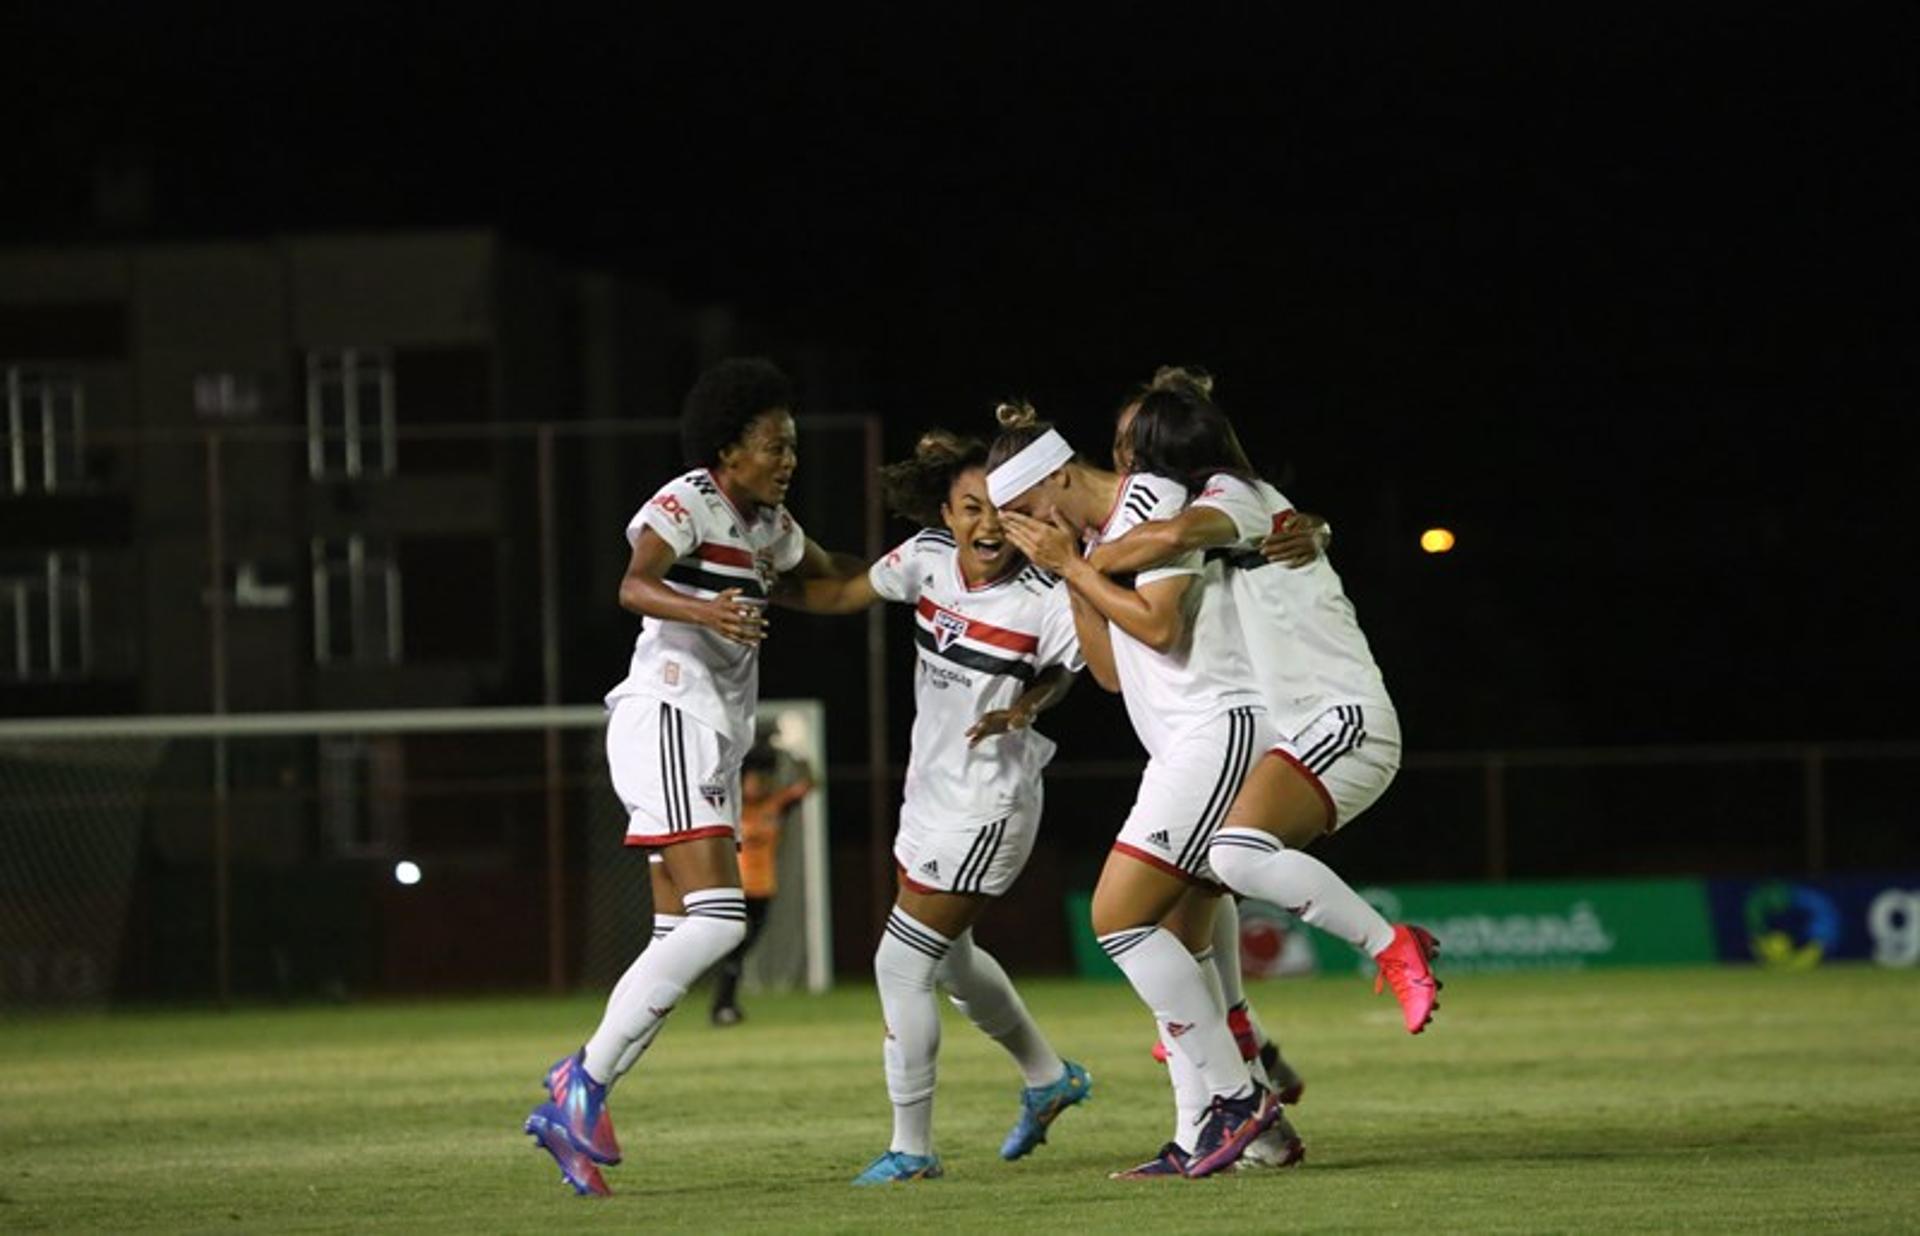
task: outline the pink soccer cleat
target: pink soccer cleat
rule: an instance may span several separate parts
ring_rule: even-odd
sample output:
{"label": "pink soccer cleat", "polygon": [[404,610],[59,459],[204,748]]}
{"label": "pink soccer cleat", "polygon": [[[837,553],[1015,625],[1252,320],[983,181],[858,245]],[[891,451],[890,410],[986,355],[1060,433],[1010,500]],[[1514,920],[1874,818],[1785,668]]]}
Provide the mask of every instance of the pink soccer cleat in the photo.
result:
{"label": "pink soccer cleat", "polygon": [[1428,1025],[1438,1007],[1438,994],[1442,985],[1431,969],[1430,961],[1439,950],[1439,941],[1423,927],[1395,923],[1393,941],[1374,958],[1379,966],[1374,989],[1376,995],[1389,984],[1402,1008],[1408,1033],[1419,1034]]}

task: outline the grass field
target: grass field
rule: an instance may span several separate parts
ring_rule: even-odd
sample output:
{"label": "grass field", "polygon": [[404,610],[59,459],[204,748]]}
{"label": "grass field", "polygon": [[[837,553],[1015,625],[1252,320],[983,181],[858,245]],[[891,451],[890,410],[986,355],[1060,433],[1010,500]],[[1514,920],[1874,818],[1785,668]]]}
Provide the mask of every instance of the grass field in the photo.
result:
{"label": "grass field", "polygon": [[0,1019],[0,1231],[526,1231],[561,1222],[567,1231],[1302,1230],[1913,1230],[1920,1225],[1920,975],[1853,968],[1791,974],[1712,970],[1457,978],[1433,1031],[1410,1040],[1390,1003],[1353,978],[1255,985],[1255,1000],[1310,1084],[1295,1118],[1310,1148],[1304,1168],[1195,1181],[1111,1183],[1105,1173],[1143,1158],[1165,1141],[1171,1114],[1163,1072],[1148,1058],[1149,1021],[1124,987],[1070,982],[1030,983],[1028,1000],[1060,1048],[1095,1070],[1095,1099],[1056,1124],[1052,1143],[1018,1165],[996,1159],[1019,1082],[998,1050],[949,1013],[936,1132],[948,1179],[869,1192],[845,1181],[885,1145],[888,1120],[872,991],[753,1000],[744,1026],[715,1031],[691,1002],[612,1104],[629,1162],[607,1173],[617,1197],[576,1200],[518,1129],[545,1065],[592,1026],[598,1000],[499,1000],[285,1010]]}

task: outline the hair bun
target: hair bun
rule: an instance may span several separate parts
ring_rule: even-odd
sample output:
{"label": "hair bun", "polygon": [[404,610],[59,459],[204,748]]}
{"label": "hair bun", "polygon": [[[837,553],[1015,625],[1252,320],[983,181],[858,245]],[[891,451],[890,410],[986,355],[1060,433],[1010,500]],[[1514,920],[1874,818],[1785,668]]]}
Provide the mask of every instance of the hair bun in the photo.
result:
{"label": "hair bun", "polygon": [[1012,430],[1034,427],[1038,422],[1038,414],[1032,405],[1024,400],[1011,400],[998,405],[995,410],[996,419],[1003,429]]}
{"label": "hair bun", "polygon": [[1204,397],[1211,397],[1214,383],[1213,376],[1205,370],[1197,367],[1164,366],[1156,370],[1148,387],[1149,392],[1185,389],[1196,391]]}
{"label": "hair bun", "polygon": [[934,461],[955,458],[962,454],[966,445],[958,434],[943,428],[926,431],[916,442],[913,455],[923,460]]}

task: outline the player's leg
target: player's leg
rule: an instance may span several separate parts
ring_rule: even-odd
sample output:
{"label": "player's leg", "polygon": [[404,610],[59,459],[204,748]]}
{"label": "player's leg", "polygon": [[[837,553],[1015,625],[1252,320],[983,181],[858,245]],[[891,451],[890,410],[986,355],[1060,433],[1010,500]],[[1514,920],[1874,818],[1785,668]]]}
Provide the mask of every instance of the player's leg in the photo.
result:
{"label": "player's leg", "polygon": [[1340,745],[1365,741],[1356,706],[1332,710],[1297,737],[1270,750],[1247,778],[1207,852],[1215,874],[1235,891],[1277,904],[1313,926],[1340,937],[1375,958],[1400,1001],[1408,1030],[1417,1034],[1431,1018],[1440,988],[1429,967],[1434,941],[1422,928],[1391,924],[1333,871],[1302,848],[1339,826],[1341,810],[1317,771],[1332,767],[1324,758],[1326,751],[1341,754]]}
{"label": "player's leg", "polygon": [[1277,1108],[1270,1095],[1252,1079],[1226,1025],[1224,1010],[1186,943],[1160,923],[1192,887],[1189,878],[1132,855],[1117,844],[1104,867],[1093,897],[1094,929],[1101,945],[1151,1010],[1162,1038],[1170,1047],[1177,1106],[1203,1104],[1208,1118],[1199,1125],[1187,1171],[1205,1176],[1231,1163],[1272,1120]]}
{"label": "player's leg", "polygon": [[599,1025],[569,1066],[549,1071],[551,1098],[531,1113],[524,1127],[557,1161],[568,1184],[582,1194],[608,1192],[594,1164],[620,1160],[606,1104],[609,1086],[639,1059],[690,984],[736,946],[745,933],[745,911],[735,856],[738,793],[727,794],[717,803],[690,794],[689,786],[736,778],[737,763],[724,737],[656,700],[622,700],[609,720],[608,754],[614,785],[629,813],[628,842],[655,851],[661,862],[650,865],[657,912],[655,937],[614,987]]}
{"label": "player's leg", "polygon": [[1214,914],[1211,942],[1212,960],[1227,1008],[1228,1024],[1244,1059],[1257,1062],[1268,1084],[1283,1104],[1297,1104],[1304,1093],[1304,1079],[1283,1059],[1276,1041],[1269,1035],[1246,996],[1242,970],[1239,909],[1235,894],[1220,898]]}
{"label": "player's leg", "polygon": [[888,1149],[855,1179],[855,1184],[874,1184],[935,1177],[942,1173],[932,1140],[933,1101],[941,1030],[935,993],[936,974],[956,939],[971,926],[986,898],[929,890],[920,894],[903,884],[883,930],[873,963],[885,1028],[883,1058],[888,1092],[893,1111],[893,1129]]}
{"label": "player's leg", "polygon": [[728,1026],[737,1024],[745,1018],[738,1004],[738,989],[744,973],[744,960],[763,930],[767,918],[770,902],[768,898],[748,897],[746,903],[748,930],[743,942],[722,961],[716,971],[710,1018],[715,1025]]}

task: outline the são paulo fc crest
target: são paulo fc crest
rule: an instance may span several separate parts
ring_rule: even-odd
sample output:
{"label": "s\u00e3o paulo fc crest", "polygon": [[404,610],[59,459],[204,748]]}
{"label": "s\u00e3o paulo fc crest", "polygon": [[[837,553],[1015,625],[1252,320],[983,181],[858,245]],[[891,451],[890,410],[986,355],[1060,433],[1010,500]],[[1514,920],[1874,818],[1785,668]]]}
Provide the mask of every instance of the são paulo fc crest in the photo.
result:
{"label": "s\u00e3o paulo fc crest", "polygon": [[722,807],[726,800],[726,787],[724,783],[715,781],[701,784],[699,788],[700,793],[710,806],[717,810]]}
{"label": "s\u00e3o paulo fc crest", "polygon": [[968,619],[943,609],[935,613],[933,623],[937,651],[945,652],[955,640],[964,636],[969,626]]}

